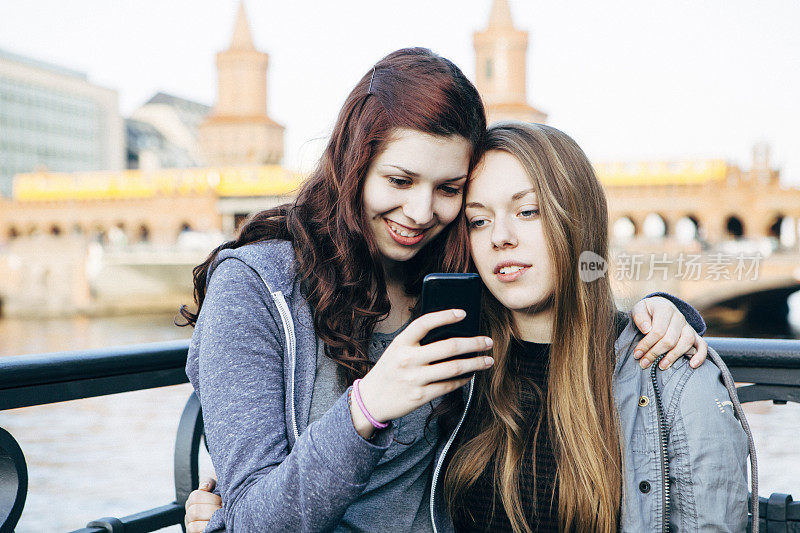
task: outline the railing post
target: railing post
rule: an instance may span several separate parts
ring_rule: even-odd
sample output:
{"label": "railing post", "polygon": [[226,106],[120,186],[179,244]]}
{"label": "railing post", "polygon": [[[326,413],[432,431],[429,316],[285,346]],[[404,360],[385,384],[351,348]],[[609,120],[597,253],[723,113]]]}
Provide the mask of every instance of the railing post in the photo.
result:
{"label": "railing post", "polygon": [[26,499],[28,487],[28,476],[27,467],[24,455],[18,443],[9,432],[0,427],[0,533],[13,532],[21,516]]}
{"label": "railing post", "polygon": [[774,493],[769,496],[766,517],[766,529],[767,533],[785,533],[789,531],[789,525],[787,522],[787,507],[791,504],[793,500],[791,495],[780,493]]}
{"label": "railing post", "polygon": [[106,517],[89,522],[86,527],[89,528],[102,528],[107,533],[125,533],[125,527],[122,521],[114,517]]}
{"label": "railing post", "polygon": [[192,490],[198,487],[199,481],[199,468],[198,464],[199,448],[204,429],[200,402],[195,393],[192,393],[188,399],[183,411],[178,427],[175,446],[174,461],[174,474],[176,501],[179,505],[183,506]]}

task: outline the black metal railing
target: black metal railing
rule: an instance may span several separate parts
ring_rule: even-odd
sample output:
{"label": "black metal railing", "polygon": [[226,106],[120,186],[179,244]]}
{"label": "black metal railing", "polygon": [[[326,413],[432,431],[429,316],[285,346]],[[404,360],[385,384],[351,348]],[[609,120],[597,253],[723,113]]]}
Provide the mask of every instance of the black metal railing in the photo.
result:
{"label": "black metal railing", "polygon": [[[104,349],[0,358],[0,410],[4,410],[180,384],[189,381],[184,371],[189,341],[184,340]],[[174,454],[175,502],[121,518],[108,517],[90,521],[80,533],[141,533],[154,531],[183,522],[185,500],[199,482],[198,457],[203,428],[199,401],[193,393],[184,407],[177,431]],[[23,453],[13,436],[0,427],[0,532],[12,531],[20,518],[27,494],[27,469]]]}
{"label": "black metal railing", "polygon": [[[0,358],[0,410],[4,410],[173,385],[188,382],[184,370],[189,341],[174,341],[106,349]],[[738,391],[741,402],[771,400],[778,404],[800,401],[800,341],[728,338],[708,338],[708,343],[720,353],[740,386]],[[185,502],[189,494],[198,484],[198,456],[203,426],[199,400],[191,394],[183,411],[176,436],[174,458],[175,502],[121,518],[109,517],[91,521],[78,533],[143,533],[182,523]],[[10,433],[0,427],[0,532],[13,531],[21,515],[28,489],[27,468],[23,451]],[[760,531],[793,530],[786,524],[794,522],[800,529],[800,504],[784,493],[759,498]]]}

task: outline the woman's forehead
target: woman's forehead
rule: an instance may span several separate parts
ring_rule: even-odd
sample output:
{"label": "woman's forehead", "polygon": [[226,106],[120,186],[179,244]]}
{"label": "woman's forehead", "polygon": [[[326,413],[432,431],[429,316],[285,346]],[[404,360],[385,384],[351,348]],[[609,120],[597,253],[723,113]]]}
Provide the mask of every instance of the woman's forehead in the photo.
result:
{"label": "woman's forehead", "polygon": [[473,172],[467,191],[467,203],[475,202],[484,203],[481,199],[495,201],[504,199],[510,201],[519,199],[523,196],[531,194],[535,195],[532,181],[522,165],[516,157],[504,151],[494,150],[485,154]]}
{"label": "woman's forehead", "polygon": [[393,132],[382,153],[378,155],[374,163],[380,170],[401,170],[413,176],[450,179],[466,175],[469,165],[469,160],[471,149],[469,141],[461,136],[436,136],[415,130],[405,129],[398,129]]}

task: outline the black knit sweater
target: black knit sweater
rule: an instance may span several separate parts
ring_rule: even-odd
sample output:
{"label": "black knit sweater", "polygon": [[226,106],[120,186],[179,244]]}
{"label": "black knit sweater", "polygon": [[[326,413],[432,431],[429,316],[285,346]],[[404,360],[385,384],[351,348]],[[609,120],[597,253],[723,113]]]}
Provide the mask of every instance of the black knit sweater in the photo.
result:
{"label": "black knit sweater", "polygon": [[[550,345],[521,341],[513,341],[510,354],[513,367],[522,380],[520,403],[526,418],[526,424],[530,431],[519,476],[520,487],[524,512],[530,526],[536,531],[558,531],[556,479],[556,463],[548,433],[547,419],[542,410],[547,392],[548,366]],[[499,491],[493,484],[494,464],[489,464],[477,481],[467,490],[462,501],[456,503],[453,517],[456,531],[461,532],[511,531],[511,524],[502,503]],[[462,442],[474,437],[479,426],[476,419],[481,414],[473,411],[462,435]],[[535,451],[535,465],[532,457],[534,440],[536,444]],[[534,438],[534,429],[541,418],[541,423]],[[534,487],[534,469],[536,474]]]}

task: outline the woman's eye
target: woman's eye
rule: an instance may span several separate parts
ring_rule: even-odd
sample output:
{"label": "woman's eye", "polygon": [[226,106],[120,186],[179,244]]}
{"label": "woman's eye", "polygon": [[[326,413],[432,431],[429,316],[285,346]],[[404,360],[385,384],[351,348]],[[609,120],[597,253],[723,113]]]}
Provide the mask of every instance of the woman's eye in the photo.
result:
{"label": "woman's eye", "polygon": [[539,210],[537,209],[527,209],[519,211],[519,216],[520,216],[524,218],[531,218],[539,215]]}
{"label": "woman's eye", "polygon": [[469,229],[476,229],[484,226],[487,222],[487,220],[483,219],[475,219],[477,220],[470,221],[468,225]]}
{"label": "woman's eye", "polygon": [[387,178],[390,183],[395,186],[402,187],[407,186],[411,184],[411,180],[404,178],[392,176],[388,176]]}
{"label": "woman's eye", "polygon": [[444,193],[449,196],[454,196],[460,193],[461,192],[461,188],[460,187],[445,185],[441,185],[440,190]]}

